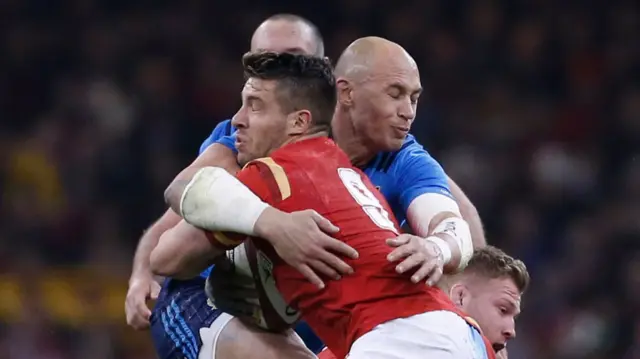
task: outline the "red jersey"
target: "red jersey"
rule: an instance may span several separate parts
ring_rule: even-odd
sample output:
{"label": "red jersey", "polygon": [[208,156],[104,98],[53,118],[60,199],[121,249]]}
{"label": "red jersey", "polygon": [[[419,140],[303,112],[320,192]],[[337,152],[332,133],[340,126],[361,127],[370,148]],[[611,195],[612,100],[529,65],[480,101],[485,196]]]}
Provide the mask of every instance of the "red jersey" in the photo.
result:
{"label": "red jersey", "polygon": [[318,359],[339,359],[327,348],[326,348],[317,355]]}
{"label": "red jersey", "polygon": [[256,245],[275,262],[273,272],[279,290],[290,305],[300,310],[304,319],[329,348],[340,358],[344,358],[355,340],[378,325],[394,319],[407,317],[433,310],[448,310],[456,312],[456,308],[445,293],[440,288],[411,283],[409,275],[396,273],[395,264],[388,261],[386,257],[394,249],[386,244],[387,239],[396,237],[399,233],[399,227],[386,201],[362,172],[352,166],[348,157],[333,141],[325,137],[297,141],[273,152],[270,157],[252,161],[238,174],[238,178],[265,202],[285,212],[313,209],[339,227],[340,231],[335,237],[359,251],[359,259],[346,261],[354,268],[354,274],[344,277],[338,281],[328,280],[323,290],[319,290],[305,279],[298,271],[284,263],[265,240],[253,239]]}

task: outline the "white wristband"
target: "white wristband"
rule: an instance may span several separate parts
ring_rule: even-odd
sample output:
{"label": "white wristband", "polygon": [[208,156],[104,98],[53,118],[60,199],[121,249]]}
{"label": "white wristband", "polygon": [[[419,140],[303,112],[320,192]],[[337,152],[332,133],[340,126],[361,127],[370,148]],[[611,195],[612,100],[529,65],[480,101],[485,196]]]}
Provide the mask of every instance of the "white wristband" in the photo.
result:
{"label": "white wristband", "polygon": [[444,220],[437,225],[432,234],[446,234],[450,236],[455,240],[459,247],[461,257],[457,271],[461,271],[465,268],[472,256],[474,251],[469,226],[462,218],[456,217],[451,217]]}
{"label": "white wristband", "polygon": [[442,254],[444,263],[444,265],[448,264],[451,261],[452,257],[452,252],[447,242],[440,238],[436,236],[431,236],[426,238],[426,240],[431,242],[435,244],[440,250]]}
{"label": "white wristband", "polygon": [[181,215],[189,224],[202,229],[212,231],[224,231],[235,232],[254,236],[254,226],[258,218],[269,205],[265,203],[236,178],[223,169],[216,167],[204,167],[197,172],[186,187],[181,197],[180,208]]}

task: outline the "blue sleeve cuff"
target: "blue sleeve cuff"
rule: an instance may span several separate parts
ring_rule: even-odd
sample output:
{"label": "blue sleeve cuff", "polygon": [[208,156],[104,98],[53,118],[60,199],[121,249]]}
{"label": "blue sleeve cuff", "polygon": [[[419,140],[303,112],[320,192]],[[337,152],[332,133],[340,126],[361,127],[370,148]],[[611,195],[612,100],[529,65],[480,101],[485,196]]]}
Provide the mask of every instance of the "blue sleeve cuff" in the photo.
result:
{"label": "blue sleeve cuff", "polygon": [[234,153],[238,152],[235,146],[236,136],[235,132],[234,134],[233,134],[229,136],[225,136],[219,139],[216,143],[219,143],[227,147],[233,151]]}

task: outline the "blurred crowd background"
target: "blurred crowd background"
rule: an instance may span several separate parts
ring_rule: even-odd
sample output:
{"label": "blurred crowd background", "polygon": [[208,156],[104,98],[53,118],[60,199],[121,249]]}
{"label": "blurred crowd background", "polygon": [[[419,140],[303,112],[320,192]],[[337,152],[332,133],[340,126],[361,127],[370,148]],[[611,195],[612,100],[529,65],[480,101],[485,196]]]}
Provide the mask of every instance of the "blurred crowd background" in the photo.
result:
{"label": "blurred crowd background", "polygon": [[334,60],[353,39],[367,35],[383,36],[400,43],[418,60],[425,89],[413,132],[474,201],[485,223],[489,242],[526,261],[534,281],[525,297],[516,340],[508,346],[511,359],[640,359],[640,20],[640,3],[635,1],[553,0],[468,1],[422,0],[394,2],[373,0],[271,1],[239,0],[228,2],[185,0],[177,2],[154,0],[8,0],[0,2],[0,230],[0,359],[70,359],[153,358],[148,333],[137,333],[124,325],[123,303],[133,251],[142,230],[164,211],[162,192],[173,176],[196,156],[199,145],[218,122],[229,117],[238,109],[242,78],[240,59],[257,24],[276,12],[292,12],[309,18],[323,33],[328,54]]}

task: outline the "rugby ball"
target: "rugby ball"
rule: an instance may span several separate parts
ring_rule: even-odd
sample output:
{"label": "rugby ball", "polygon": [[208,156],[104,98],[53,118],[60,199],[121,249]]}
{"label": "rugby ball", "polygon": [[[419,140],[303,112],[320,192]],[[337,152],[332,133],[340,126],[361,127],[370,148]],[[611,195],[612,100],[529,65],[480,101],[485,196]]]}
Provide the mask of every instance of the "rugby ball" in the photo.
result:
{"label": "rugby ball", "polygon": [[247,320],[261,328],[270,331],[279,332],[291,328],[300,318],[300,312],[289,306],[277,288],[275,279],[273,275],[273,262],[264,252],[257,248],[251,239],[246,239],[244,243],[229,251],[227,251],[227,255],[234,265],[234,269],[237,274],[253,278],[258,296],[259,305],[254,308],[253,318],[240,318]]}

